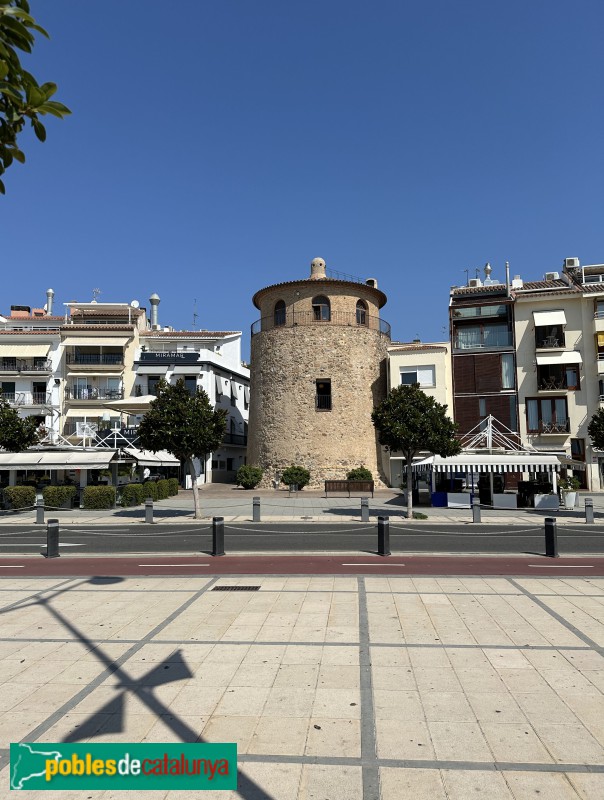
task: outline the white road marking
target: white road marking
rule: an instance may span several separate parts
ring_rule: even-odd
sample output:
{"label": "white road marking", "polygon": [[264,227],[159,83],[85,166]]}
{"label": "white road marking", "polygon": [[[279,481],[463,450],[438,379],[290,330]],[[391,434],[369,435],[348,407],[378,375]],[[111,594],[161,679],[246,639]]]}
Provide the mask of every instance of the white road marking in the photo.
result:
{"label": "white road marking", "polygon": [[0,569],[3,569],[8,568],[6,569],[13,568],[24,568],[24,565],[0,565]]}
{"label": "white road marking", "polygon": [[[16,542],[12,544],[0,544],[0,547],[46,547],[46,542],[39,542],[33,544],[29,543]],[[60,542],[60,547],[74,547],[87,546],[83,543],[74,543]]]}
{"label": "white road marking", "polygon": [[547,569],[552,568],[573,569],[572,568],[580,569],[595,568],[591,565],[530,565],[529,563],[528,567],[537,568],[543,568]]}
{"label": "white road marking", "polygon": [[353,563],[343,563],[340,565],[347,566],[361,566],[384,567],[390,567],[405,566],[405,563],[396,562],[384,563],[362,563],[357,562]]}
{"label": "white road marking", "polygon": [[180,568],[193,567],[209,567],[209,564],[138,564],[139,567],[176,567]]}

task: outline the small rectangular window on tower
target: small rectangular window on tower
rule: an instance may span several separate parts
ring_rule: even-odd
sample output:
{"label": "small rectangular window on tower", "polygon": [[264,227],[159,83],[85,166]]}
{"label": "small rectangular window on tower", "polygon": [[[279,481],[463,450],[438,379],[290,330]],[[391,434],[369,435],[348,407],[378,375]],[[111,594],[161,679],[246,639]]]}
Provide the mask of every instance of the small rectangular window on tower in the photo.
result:
{"label": "small rectangular window on tower", "polygon": [[332,411],[331,383],[330,379],[320,379],[315,381],[316,385],[315,406],[317,411]]}

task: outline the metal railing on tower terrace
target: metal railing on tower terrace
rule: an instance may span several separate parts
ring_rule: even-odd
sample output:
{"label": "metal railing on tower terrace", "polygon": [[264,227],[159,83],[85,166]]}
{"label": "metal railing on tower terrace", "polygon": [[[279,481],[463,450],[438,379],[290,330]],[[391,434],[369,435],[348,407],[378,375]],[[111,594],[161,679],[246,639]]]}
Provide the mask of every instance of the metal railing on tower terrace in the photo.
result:
{"label": "metal railing on tower terrace", "polygon": [[314,311],[301,311],[295,312],[287,310],[285,314],[281,312],[271,316],[262,318],[253,323],[251,327],[252,336],[263,331],[301,326],[333,326],[348,327],[373,330],[389,339],[391,335],[391,327],[389,323],[377,316],[370,316],[366,313],[336,311],[332,310],[330,314],[330,319],[318,319]]}

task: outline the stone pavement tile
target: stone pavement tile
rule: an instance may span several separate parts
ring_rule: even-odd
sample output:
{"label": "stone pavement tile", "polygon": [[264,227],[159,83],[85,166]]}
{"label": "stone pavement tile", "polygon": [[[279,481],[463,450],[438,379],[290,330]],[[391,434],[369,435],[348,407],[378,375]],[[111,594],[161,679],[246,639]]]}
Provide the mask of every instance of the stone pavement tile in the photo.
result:
{"label": "stone pavement tile", "polygon": [[359,650],[358,646],[347,646],[343,645],[332,647],[324,647],[321,661],[321,665],[331,665],[354,666],[359,667]]}
{"label": "stone pavement tile", "polygon": [[291,688],[315,688],[317,684],[317,679],[319,672],[319,664],[282,664],[279,668],[274,681],[274,687]]}
{"label": "stone pavement tile", "polygon": [[428,725],[437,758],[445,760],[474,761],[493,761],[493,757],[479,725],[475,723],[443,722],[429,722]]}
{"label": "stone pavement tile", "polygon": [[[185,741],[192,743],[197,742],[204,726],[208,718],[207,716],[175,714],[164,714],[166,715],[155,716],[155,721],[142,738],[142,742],[166,743],[171,742],[177,743]],[[183,725],[191,733],[183,736]]]}
{"label": "stone pavement tile", "polygon": [[298,796],[298,800],[363,800],[362,772],[360,767],[348,766],[339,767],[323,765],[303,765]]}
{"label": "stone pavement tile", "polygon": [[240,665],[255,664],[275,663],[279,664],[282,662],[286,649],[286,645],[269,645],[253,644],[250,647]]}
{"label": "stone pavement tile", "polygon": [[414,800],[448,800],[443,783],[441,771],[434,769],[424,769],[418,768],[406,769],[383,767],[379,769],[381,788],[381,800],[406,800],[410,797]]}
{"label": "stone pavement tile", "polygon": [[513,692],[536,693],[542,692],[547,693],[550,689],[549,685],[535,668],[525,669],[518,669],[498,668],[498,672],[509,691]]}
{"label": "stone pavement tile", "polygon": [[321,664],[318,676],[317,686],[323,688],[357,688],[360,684],[360,671],[358,666]]}
{"label": "stone pavement tile", "polygon": [[380,758],[390,759],[432,760],[436,757],[427,724],[418,720],[391,720],[377,718],[376,723],[377,753]]}
{"label": "stone pavement tile", "polygon": [[329,688],[317,688],[315,694],[312,713],[313,716],[340,718],[356,718],[360,717],[360,690],[353,688],[343,688],[339,689]]}
{"label": "stone pavement tile", "polygon": [[376,667],[410,667],[410,662],[409,651],[402,645],[398,647],[378,647],[372,646],[370,649],[372,664],[375,670]]}
{"label": "stone pavement tile", "polygon": [[490,663],[483,650],[478,648],[460,648],[446,647],[446,652],[450,663],[455,670],[472,668],[477,669],[484,667],[488,667]]}
{"label": "stone pavement tile", "polygon": [[483,667],[481,668],[462,668],[457,670],[456,674],[465,692],[469,693],[488,692],[505,692],[506,688],[497,671],[491,667]]}
{"label": "stone pavement tile", "polygon": [[309,722],[305,750],[305,755],[311,756],[334,757],[345,757],[358,758],[361,754],[360,723],[359,719],[346,719],[318,718],[312,717]]}
{"label": "stone pavement tile", "polygon": [[181,690],[170,703],[170,710],[176,713],[207,715],[211,715],[219,702],[222,698],[225,692],[225,687],[202,686],[196,683],[192,683],[181,689]]}
{"label": "stone pavement tile", "polygon": [[519,693],[515,694],[515,698],[529,720],[532,724],[543,723],[574,724],[578,722],[576,716],[568,706],[560,698],[556,693],[551,690],[549,692],[529,693]]}
{"label": "stone pavement tile", "polygon": [[77,694],[82,689],[81,685],[65,684],[52,684],[48,683],[38,687],[29,687],[29,692],[25,698],[12,708],[12,712],[26,715],[32,712],[37,712],[38,716],[46,710],[50,710],[59,707]]}
{"label": "stone pavement tile", "polygon": [[599,696],[601,693],[597,686],[579,671],[571,667],[570,669],[543,669],[540,671],[543,678],[558,692],[586,694]]}
{"label": "stone pavement tile", "polygon": [[230,684],[234,676],[240,668],[239,662],[228,661],[223,663],[211,662],[204,661],[193,669],[194,676],[194,680],[205,686],[220,686],[225,687]]}
{"label": "stone pavement tile", "polygon": [[559,650],[560,654],[564,656],[574,668],[584,672],[595,671],[604,671],[604,658],[597,652],[593,650],[583,650],[579,651],[567,650]]}
{"label": "stone pavement tile", "polygon": [[88,684],[100,675],[106,668],[98,659],[92,660],[80,660],[74,664],[69,665],[53,678],[53,683],[80,684]]}
{"label": "stone pavement tile", "polygon": [[286,717],[260,717],[248,746],[248,752],[258,754],[267,753],[273,755],[299,755],[303,753],[306,742],[308,723],[306,718]]}
{"label": "stone pavement tile", "polygon": [[39,709],[37,711],[31,710],[27,712],[11,711],[3,713],[0,717],[0,726],[2,733],[1,739],[3,747],[11,742],[17,742],[23,739],[29,732],[33,730],[40,724],[41,716]]}
{"label": "stone pavement tile", "polygon": [[592,734],[603,746],[604,744],[604,696],[596,697],[590,695],[584,696],[576,694],[565,694],[563,693],[559,696],[574,713],[578,719]]}
{"label": "stone pavement tile", "polygon": [[551,763],[552,759],[530,725],[526,724],[511,723],[503,725],[496,723],[482,723],[481,727],[494,756],[494,760],[499,762],[538,763]]}
{"label": "stone pavement tile", "polygon": [[346,643],[358,641],[359,635],[358,625],[330,625],[327,628],[324,639],[327,642],[341,642]]}
{"label": "stone pavement tile", "polygon": [[423,692],[428,691],[455,692],[463,691],[455,671],[451,666],[446,668],[421,668],[414,670],[415,677],[419,690]]}
{"label": "stone pavement tile", "polygon": [[471,798],[488,798],[488,800],[514,800],[514,797],[501,773],[493,770],[461,770],[444,769],[441,773],[446,790],[448,800],[467,800]]}
{"label": "stone pavement tile", "polygon": [[425,720],[424,709],[423,709],[419,693],[415,691],[409,691],[387,690],[376,689],[374,692],[374,699],[375,717],[383,719],[402,719]]}
{"label": "stone pavement tile", "polygon": [[[22,665],[16,662],[8,662],[6,666],[7,680],[11,680],[16,683],[21,683],[33,685],[42,685],[47,683],[56,681],[58,676],[66,670],[71,665],[63,661],[53,661],[49,658],[45,658],[34,662],[30,666]],[[102,668],[96,659],[94,665],[97,674]],[[5,670],[4,664],[1,671]]]}
{"label": "stone pavement tile", "polygon": [[[132,703],[130,697],[127,703],[125,716],[113,715],[106,719],[103,724],[94,735],[93,741],[101,743],[126,742],[141,742],[157,721],[157,716],[145,709],[145,713],[131,713],[129,707]],[[119,730],[121,724],[123,729]]]}
{"label": "stone pavement tile", "polygon": [[584,675],[588,678],[591,683],[604,695],[604,670],[588,670],[590,671],[585,671]]}
{"label": "stone pavement tile", "polygon": [[315,699],[315,690],[307,688],[295,688],[273,687],[269,692],[262,714],[268,717],[310,717]]}
{"label": "stone pavement tile", "polygon": [[286,643],[291,640],[292,627],[288,626],[265,625],[260,630],[255,638],[256,641],[262,641],[281,642]]}
{"label": "stone pavement tile", "polygon": [[483,651],[487,658],[495,669],[506,668],[515,669],[530,669],[532,665],[523,654],[521,651],[508,649],[487,649]]}
{"label": "stone pavement tile", "polygon": [[582,800],[600,800],[604,795],[604,773],[592,774],[568,773],[567,777],[577,793]]}
{"label": "stone pavement tile", "polygon": [[256,626],[231,625],[220,637],[220,641],[226,642],[231,641],[252,641],[256,639],[261,628],[260,624]]}
{"label": "stone pavement tile", "polygon": [[249,687],[233,687],[226,689],[223,694],[220,689],[222,696],[216,706],[207,712],[202,710],[200,713],[214,713],[219,716],[226,716],[230,715],[243,716],[256,716],[262,714],[265,703],[269,695],[270,689],[266,688],[255,687],[251,692]]}
{"label": "stone pavement tile", "polygon": [[324,649],[322,644],[317,645],[287,645],[282,660],[282,665],[291,664],[314,664],[319,665],[321,661]]}
{"label": "stone pavement tile", "polygon": [[508,723],[526,723],[526,717],[512,696],[507,692],[502,692],[492,693],[468,693],[466,696],[479,722]]}
{"label": "stone pavement tile", "polygon": [[[569,780],[569,776],[559,773],[506,771],[502,773],[513,793],[515,800],[533,800],[537,797],[541,800],[579,800],[580,796],[574,789]],[[599,796],[595,795],[591,797],[587,796],[584,800],[599,800]]]}
{"label": "stone pavement tile", "polygon": [[461,692],[430,692],[420,693],[421,701],[426,719],[430,722],[475,722],[476,718],[475,714],[469,704],[465,695]]}
{"label": "stone pavement tile", "polygon": [[417,648],[409,647],[408,651],[411,664],[414,670],[420,669],[437,668],[450,669],[451,667],[447,652],[444,648],[440,647]]}
{"label": "stone pavement tile", "polygon": [[279,670],[279,665],[276,663],[266,664],[253,664],[241,665],[231,680],[231,686],[256,688],[257,687],[271,687],[275,681],[276,676]]}
{"label": "stone pavement tile", "polygon": [[604,749],[587,730],[582,724],[568,724],[534,723],[533,727],[541,740],[553,756],[556,761],[561,762],[589,764],[604,764]]}
{"label": "stone pavement tile", "polygon": [[0,696],[0,712],[7,711],[12,709],[32,693],[32,688],[29,684],[21,683],[7,682],[1,685]]}
{"label": "stone pavement tile", "polygon": [[232,662],[241,663],[249,650],[249,645],[216,644],[204,660],[205,663],[221,663]]}
{"label": "stone pavement tile", "polygon": [[[78,735],[78,732],[83,729],[87,734],[77,741],[87,741],[94,736],[94,741],[97,741],[96,733],[112,718],[114,724],[121,728],[122,722],[116,720],[115,715],[107,713],[103,714],[95,713],[94,715],[87,713],[83,713],[72,711],[63,715],[60,720],[50,727],[44,734],[45,741],[56,742],[62,741],[67,737],[73,735]],[[152,723],[150,719],[149,728]]]}
{"label": "stone pavement tile", "polygon": [[290,641],[313,642],[322,643],[325,639],[326,631],[326,627],[296,625],[291,632]]}
{"label": "stone pavement tile", "polygon": [[[558,649],[540,650],[526,649],[523,652],[528,661],[537,669],[540,671],[548,669],[556,669],[572,671],[572,666]],[[584,642],[578,642],[579,645],[584,645]]]}
{"label": "stone pavement tile", "polygon": [[238,747],[238,753],[247,753],[252,736],[260,717],[256,716],[243,717],[241,716],[213,716],[207,720],[203,718],[204,724],[201,729],[200,740],[207,742],[236,742]]}
{"label": "stone pavement tile", "polygon": [[372,669],[372,681],[374,689],[381,689],[390,690],[394,687],[400,690],[413,691],[417,690],[417,686],[413,672],[410,666],[396,666],[392,667],[386,666],[376,666],[374,665]]}
{"label": "stone pavement tile", "polygon": [[[264,762],[250,762],[240,761],[239,770],[245,777],[260,787],[268,797],[277,800],[298,800],[302,765],[298,764],[287,764]],[[241,798],[248,798],[254,800],[256,796],[252,789],[248,790],[240,778],[239,785],[239,791],[233,795],[233,800],[241,800]],[[215,800],[223,800],[224,792],[217,792]],[[190,791],[186,798],[183,796],[182,800],[190,800]],[[203,800],[210,793],[204,792]]]}

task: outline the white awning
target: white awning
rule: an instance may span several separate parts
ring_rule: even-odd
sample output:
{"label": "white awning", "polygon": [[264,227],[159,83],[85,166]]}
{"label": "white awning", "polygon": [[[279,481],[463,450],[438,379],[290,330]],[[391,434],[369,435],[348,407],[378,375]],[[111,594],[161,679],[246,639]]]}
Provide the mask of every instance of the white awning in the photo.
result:
{"label": "white awning", "polygon": [[193,365],[175,365],[173,371],[174,374],[179,375],[198,375],[200,371],[199,366]]}
{"label": "white awning", "polygon": [[167,373],[169,365],[137,365],[136,370],[137,374],[144,375],[164,375]]}
{"label": "white awning", "polygon": [[116,347],[125,347],[130,341],[131,337],[118,336],[114,337],[107,336],[106,331],[104,336],[99,336],[96,332],[92,332],[90,337],[81,336],[71,336],[68,332],[62,331],[63,337],[62,344],[65,346],[86,346],[103,347],[107,346]]}
{"label": "white awning", "polygon": [[555,311],[533,311],[534,322],[535,326],[543,326],[566,325],[566,321],[565,312],[562,310],[557,310]]}
{"label": "white awning", "polygon": [[30,451],[18,453],[0,453],[0,469],[15,470],[19,469],[36,470],[59,469],[93,469],[106,468],[112,461],[116,451],[112,450],[82,451],[75,449],[71,451]]}
{"label": "white awning", "polygon": [[226,394],[226,380],[220,376],[216,376],[216,390],[217,394]]}
{"label": "white awning", "polygon": [[562,351],[557,353],[539,354],[536,357],[536,361],[538,365],[548,365],[557,364],[561,365],[568,364],[582,364],[582,359],[581,354],[577,351]]}
{"label": "white awning", "polygon": [[133,448],[124,448],[124,452],[136,460],[140,466],[158,467],[159,466],[179,466],[180,462],[174,455],[164,450],[155,452],[147,451],[132,447]]}
{"label": "white awning", "polygon": [[560,459],[554,455],[544,455],[532,453],[511,452],[498,454],[483,454],[469,453],[447,458],[435,455],[412,464],[413,471],[433,470],[434,472],[459,473],[522,472],[560,471]]}
{"label": "white awning", "polygon": [[231,393],[233,398],[238,399],[239,397],[239,392],[238,387],[235,381],[231,381]]}
{"label": "white awning", "polygon": [[585,471],[586,467],[585,463],[580,461],[574,460],[570,457],[565,455],[559,456],[562,467],[576,471]]}
{"label": "white awning", "polygon": [[247,404],[248,403],[249,405],[250,395],[250,389],[248,386],[244,386],[244,398]]}
{"label": "white awning", "polygon": [[104,404],[107,408],[116,410],[122,412],[136,414],[144,413],[149,410],[152,402],[157,399],[155,395],[140,395],[106,402]]}
{"label": "white awning", "polygon": [[50,344],[41,344],[0,344],[0,356],[27,357],[47,357],[50,348]]}
{"label": "white awning", "polygon": [[107,371],[103,372],[90,372],[86,370],[81,372],[68,372],[67,377],[87,378],[90,377],[108,377],[121,376],[124,370],[123,368],[117,367],[115,369],[111,369]]}

